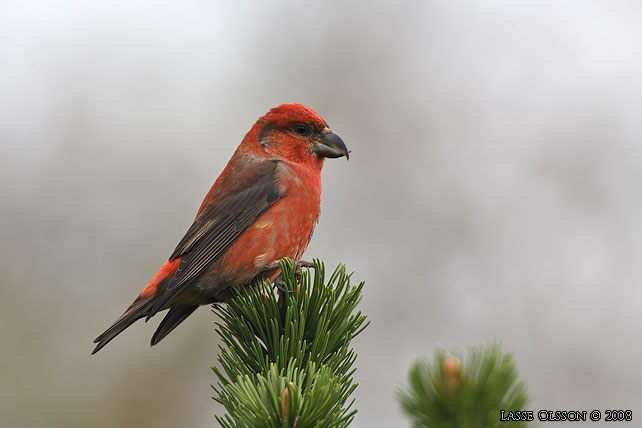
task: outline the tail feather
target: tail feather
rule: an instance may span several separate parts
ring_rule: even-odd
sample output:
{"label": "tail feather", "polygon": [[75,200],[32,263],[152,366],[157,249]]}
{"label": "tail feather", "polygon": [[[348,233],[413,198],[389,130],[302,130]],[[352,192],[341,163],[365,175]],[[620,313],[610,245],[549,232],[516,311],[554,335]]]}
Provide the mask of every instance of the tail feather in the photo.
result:
{"label": "tail feather", "polygon": [[139,298],[104,332],[93,341],[98,344],[91,353],[93,355],[101,349],[123,331],[139,319],[147,316],[151,306],[151,299],[141,299]]}
{"label": "tail feather", "polygon": [[170,309],[159,325],[151,340],[151,344],[152,346],[156,344],[166,336],[175,328],[198,308],[198,306],[179,306]]}

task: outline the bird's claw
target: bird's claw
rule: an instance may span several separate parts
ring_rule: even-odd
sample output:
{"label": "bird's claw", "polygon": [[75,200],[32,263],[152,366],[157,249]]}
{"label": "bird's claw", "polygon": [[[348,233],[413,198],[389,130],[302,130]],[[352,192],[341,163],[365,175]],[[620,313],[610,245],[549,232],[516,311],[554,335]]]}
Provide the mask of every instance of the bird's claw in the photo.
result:
{"label": "bird's claw", "polygon": [[[314,263],[303,260],[296,260],[295,277],[298,283],[300,282],[303,268],[313,268],[315,267]],[[281,273],[275,280],[273,284],[279,292],[284,293],[295,293],[297,290],[288,290],[284,287],[283,282],[283,274]],[[280,267],[279,263],[276,260],[266,266],[265,270],[269,270],[274,269]]]}
{"label": "bird's claw", "polygon": [[273,284],[277,289],[280,293],[293,293],[296,291],[292,290],[288,290],[284,287],[282,274],[280,274],[275,280]]}

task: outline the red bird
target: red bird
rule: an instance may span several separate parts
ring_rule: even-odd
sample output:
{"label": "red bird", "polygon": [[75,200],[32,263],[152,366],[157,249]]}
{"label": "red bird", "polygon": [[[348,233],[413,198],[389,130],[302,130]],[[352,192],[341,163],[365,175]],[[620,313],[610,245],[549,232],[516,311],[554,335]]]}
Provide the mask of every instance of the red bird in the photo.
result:
{"label": "red bird", "polygon": [[349,153],[342,139],[331,131],[326,121],[311,109],[299,104],[284,104],[272,109],[253,125],[204,199],[193,223],[166,262],[121,317],[93,342],[98,344],[91,354],[96,353],[116,336],[140,318],[150,318],[160,311],[170,309],[151,338],[151,345],[155,345],[197,309],[201,305],[224,301],[231,296],[230,289],[246,284],[259,275],[271,280],[278,276],[280,270],[267,268],[270,262],[286,257],[300,259],[307,247],[320,213],[321,180],[320,175],[325,158],[349,157]]}

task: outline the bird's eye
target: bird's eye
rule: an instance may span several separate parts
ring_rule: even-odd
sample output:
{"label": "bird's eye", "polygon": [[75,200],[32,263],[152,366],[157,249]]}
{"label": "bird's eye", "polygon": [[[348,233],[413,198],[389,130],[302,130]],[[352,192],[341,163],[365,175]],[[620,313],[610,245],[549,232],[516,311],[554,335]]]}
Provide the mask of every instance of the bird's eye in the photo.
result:
{"label": "bird's eye", "polygon": [[294,130],[298,135],[303,136],[309,136],[311,133],[311,128],[307,125],[302,123],[294,126]]}

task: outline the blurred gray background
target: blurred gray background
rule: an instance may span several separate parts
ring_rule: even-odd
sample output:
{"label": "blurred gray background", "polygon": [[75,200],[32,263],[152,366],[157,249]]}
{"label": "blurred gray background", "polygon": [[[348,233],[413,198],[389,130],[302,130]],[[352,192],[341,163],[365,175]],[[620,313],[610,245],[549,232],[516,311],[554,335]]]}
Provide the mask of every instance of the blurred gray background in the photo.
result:
{"label": "blurred gray background", "polygon": [[513,353],[532,396],[532,409],[632,409],[634,421],[642,416],[642,287],[642,191],[642,5],[632,1],[424,1],[394,2],[282,1],[274,2],[150,1],[4,1],[0,3],[0,339],[0,425],[6,427],[211,427],[220,408],[210,399],[217,348],[210,309],[202,308],[155,349],[147,344],[160,318],[134,326],[92,358],[92,342],[127,306],[167,258],[188,227],[203,197],[253,122],[274,105],[297,100],[322,114],[353,152],[350,161],[328,161],[324,170],[323,213],[306,256],[323,258],[330,268],[342,261],[367,283],[362,306],[373,323],[354,343],[359,354],[356,427],[405,427],[394,394],[405,382],[409,363],[438,346],[459,349],[496,340]]}

